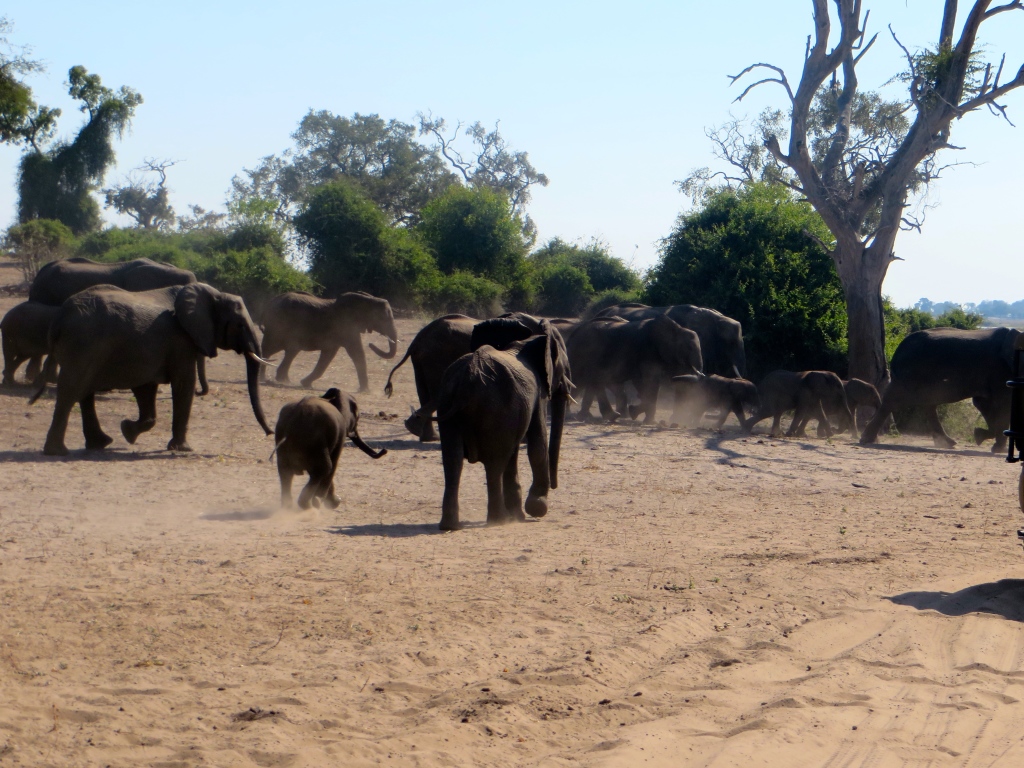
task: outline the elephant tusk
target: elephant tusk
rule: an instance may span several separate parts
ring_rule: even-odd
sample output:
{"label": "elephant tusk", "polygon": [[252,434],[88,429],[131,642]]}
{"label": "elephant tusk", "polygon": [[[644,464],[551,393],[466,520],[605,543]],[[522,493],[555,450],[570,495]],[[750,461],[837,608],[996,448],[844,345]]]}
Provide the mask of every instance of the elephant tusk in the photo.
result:
{"label": "elephant tusk", "polygon": [[570,402],[574,405],[579,406],[579,402],[572,397],[571,395],[567,394],[567,397]]}
{"label": "elephant tusk", "polygon": [[248,351],[244,354],[248,357],[264,365],[273,367],[277,367],[276,364],[257,355],[250,351]]}

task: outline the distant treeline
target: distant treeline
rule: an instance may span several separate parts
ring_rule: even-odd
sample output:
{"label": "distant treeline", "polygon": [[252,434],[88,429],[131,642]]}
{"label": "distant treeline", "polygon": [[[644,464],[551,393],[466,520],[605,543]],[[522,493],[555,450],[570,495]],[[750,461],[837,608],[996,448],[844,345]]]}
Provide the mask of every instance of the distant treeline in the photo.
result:
{"label": "distant treeline", "polygon": [[979,314],[986,318],[1007,318],[1024,319],[1024,299],[1012,303],[999,300],[987,300],[979,303],[933,302],[926,298],[922,298],[915,304],[914,308],[931,314],[935,316],[939,316],[958,309],[970,313]]}

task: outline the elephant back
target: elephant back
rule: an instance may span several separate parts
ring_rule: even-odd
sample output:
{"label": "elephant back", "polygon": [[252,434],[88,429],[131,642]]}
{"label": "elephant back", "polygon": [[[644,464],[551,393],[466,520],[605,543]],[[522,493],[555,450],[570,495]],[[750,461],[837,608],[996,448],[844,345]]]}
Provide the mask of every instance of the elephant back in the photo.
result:
{"label": "elephant back", "polygon": [[48,263],[41,268],[30,286],[29,300],[57,307],[78,292],[100,285],[112,285],[131,291],[143,291],[166,287],[185,285],[196,282],[195,276],[192,272],[146,259],[137,259],[126,263],[106,264],[85,258],[77,257]]}

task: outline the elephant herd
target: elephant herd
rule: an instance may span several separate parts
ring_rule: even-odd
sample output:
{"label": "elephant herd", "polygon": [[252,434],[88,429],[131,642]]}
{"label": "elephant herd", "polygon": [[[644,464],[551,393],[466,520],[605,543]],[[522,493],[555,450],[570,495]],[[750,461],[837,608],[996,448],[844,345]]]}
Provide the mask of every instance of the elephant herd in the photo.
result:
{"label": "elephant herd", "polygon": [[[392,376],[410,359],[419,401],[404,425],[424,443],[440,439],[445,483],[441,529],[459,528],[459,487],[464,461],[485,465],[488,524],[546,515],[548,490],[557,488],[560,445],[570,402],[581,401],[576,418],[588,419],[595,399],[602,419],[614,421],[625,415],[654,424],[662,386],[674,388],[672,422],[694,424],[710,412],[719,430],[732,413],[746,433],[768,417],[777,435],[785,412],[794,413],[787,435],[802,436],[814,420],[820,437],[848,430],[857,435],[857,409],[873,411],[860,440],[873,443],[894,410],[922,408],[937,446],[952,447],[935,411],[937,405],[971,398],[988,424],[974,430],[977,443],[994,437],[997,451],[1005,445],[1014,350],[1024,345],[1014,329],[930,330],[911,334],[899,345],[891,364],[891,381],[881,397],[872,384],[825,371],[772,371],[757,385],[743,378],[746,368],[741,324],[713,310],[687,305],[664,307],[620,303],[581,320],[543,319],[519,312],[481,321],[462,315],[446,315],[423,326],[389,376],[384,394],[393,395]],[[74,405],[79,405],[86,449],[101,450],[112,442],[96,417],[95,394],[113,389],[133,391],[139,418],[120,422],[121,433],[130,444],[155,425],[157,387],[169,383],[172,399],[171,450],[188,451],[187,429],[194,396],[206,394],[205,359],[228,349],[244,357],[251,410],[262,430],[271,434],[259,397],[270,355],[284,352],[275,377],[287,383],[290,366],[300,351],[320,351],[319,361],[301,383],[308,389],[343,347],[356,367],[360,392],[369,386],[361,333],[378,332],[388,340],[387,351],[368,345],[382,359],[395,358],[399,339],[388,301],[358,292],[324,300],[305,293],[284,293],[267,304],[259,333],[242,299],[196,281],[192,273],[144,259],[113,265],[72,258],[45,265],[31,285],[29,300],[11,309],[0,323],[4,356],[3,383],[9,386],[24,361],[37,399],[49,383],[56,383],[54,414],[42,451],[49,455],[66,455],[65,434]],[[320,397],[309,396],[283,406],[274,431],[282,504],[290,507],[292,477],[306,472],[310,481],[297,499],[301,507],[338,504],[333,477],[346,438],[374,459],[388,453],[371,449],[358,435],[358,407],[353,397],[333,387]],[[518,448],[524,441],[533,479],[524,502],[518,476]]]}

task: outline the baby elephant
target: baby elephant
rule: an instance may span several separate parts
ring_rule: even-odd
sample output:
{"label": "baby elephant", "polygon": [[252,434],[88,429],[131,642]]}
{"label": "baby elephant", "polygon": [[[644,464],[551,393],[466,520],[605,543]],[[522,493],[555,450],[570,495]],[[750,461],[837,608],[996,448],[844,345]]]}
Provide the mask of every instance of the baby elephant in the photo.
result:
{"label": "baby elephant", "polygon": [[341,503],[335,492],[334,476],[345,439],[350,438],[355,445],[374,459],[384,456],[388,450],[373,451],[360,437],[357,431],[358,407],[353,396],[336,388],[331,388],[322,397],[310,396],[283,406],[279,414],[275,430],[278,473],[281,485],[281,502],[284,507],[292,507],[291,486],[293,477],[297,474],[309,473],[310,481],[299,495],[298,502],[301,509],[308,509],[311,504],[319,508],[319,499],[323,498],[328,507],[335,508]]}
{"label": "baby elephant", "polygon": [[708,411],[717,411],[715,429],[721,429],[730,413],[734,413],[742,427],[747,421],[746,411],[756,412],[760,406],[757,388],[753,383],[745,379],[726,378],[718,375],[700,376],[691,374],[672,377],[677,382],[675,411],[679,411],[684,400],[694,402],[694,414],[699,413],[697,424]]}

